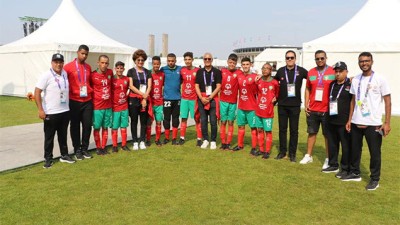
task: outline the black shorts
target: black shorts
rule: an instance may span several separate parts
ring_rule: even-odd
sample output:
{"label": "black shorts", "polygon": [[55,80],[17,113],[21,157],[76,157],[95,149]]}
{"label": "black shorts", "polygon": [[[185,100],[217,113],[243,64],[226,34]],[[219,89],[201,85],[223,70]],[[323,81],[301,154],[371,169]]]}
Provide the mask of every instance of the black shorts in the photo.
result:
{"label": "black shorts", "polygon": [[307,133],[310,134],[317,134],[319,130],[320,125],[322,125],[322,129],[323,135],[326,135],[327,131],[328,115],[328,113],[316,112],[312,112],[308,113],[310,114],[307,118]]}

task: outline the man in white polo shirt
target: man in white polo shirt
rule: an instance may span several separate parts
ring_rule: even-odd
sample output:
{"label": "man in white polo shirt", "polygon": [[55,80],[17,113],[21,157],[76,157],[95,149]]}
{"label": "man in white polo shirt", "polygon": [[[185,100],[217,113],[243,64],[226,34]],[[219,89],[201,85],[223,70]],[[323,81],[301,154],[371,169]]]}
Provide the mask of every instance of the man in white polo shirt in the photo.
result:
{"label": "man in white polo shirt", "polygon": [[[372,70],[373,60],[372,54],[368,52],[362,52],[358,58],[358,64],[363,73],[353,78],[350,91],[353,96],[351,101],[349,119],[346,125],[347,132],[351,132],[350,170],[349,174],[345,176],[341,177],[342,181],[361,181],[360,172],[361,151],[363,144],[363,137],[365,136],[368,146],[370,154],[370,181],[365,190],[376,190],[379,186],[381,166],[381,154],[382,136],[388,135],[391,129],[390,125],[391,111],[391,99],[390,90],[387,82],[381,74],[376,73]],[[384,102],[385,120],[382,124],[383,104]]]}

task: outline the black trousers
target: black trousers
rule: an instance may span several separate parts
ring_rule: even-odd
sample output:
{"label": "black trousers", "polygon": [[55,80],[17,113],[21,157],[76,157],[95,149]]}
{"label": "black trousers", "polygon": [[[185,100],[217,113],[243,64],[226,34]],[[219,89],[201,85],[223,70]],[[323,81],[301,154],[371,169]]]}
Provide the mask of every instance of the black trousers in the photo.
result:
{"label": "black trousers", "polygon": [[198,99],[198,106],[200,114],[201,128],[203,139],[206,140],[210,141],[208,133],[208,118],[210,119],[211,131],[211,141],[216,141],[217,133],[217,123],[216,108],[216,104],[215,100],[211,100],[210,105],[210,109],[205,111],[204,106],[200,99],[199,101]]}
{"label": "black trousers", "polygon": [[370,176],[371,180],[379,181],[380,177],[381,163],[381,151],[382,137],[376,130],[380,127],[372,126],[367,126],[367,128],[358,128],[356,124],[351,124],[351,153],[350,172],[357,174],[360,174],[360,165],[361,157],[363,142],[363,137],[365,136],[368,146],[370,154],[370,170],[371,174]]}
{"label": "black trousers", "polygon": [[44,142],[44,157],[47,161],[53,158],[54,138],[57,131],[57,136],[61,155],[63,156],[68,155],[67,136],[68,125],[70,120],[70,116],[69,111],[57,114],[46,115],[44,122],[44,133],[45,137]]}
{"label": "black trousers", "polygon": [[292,155],[296,155],[297,148],[298,142],[298,131],[300,112],[300,107],[296,106],[279,106],[278,104],[278,110],[279,132],[279,149],[280,153],[286,154],[287,150],[287,137],[288,121],[289,123],[290,128],[289,149],[289,154]]}
{"label": "black trousers", "polygon": [[172,118],[172,126],[173,128],[177,128],[179,127],[180,105],[180,100],[164,100],[163,113],[164,118],[163,123],[164,129],[169,130],[170,128],[171,120],[171,116]]}
{"label": "black trousers", "polygon": [[[92,128],[93,108],[93,104],[91,100],[86,102],[81,102],[70,100],[69,103],[71,120],[70,129],[70,133],[75,153],[88,150],[89,142]],[[82,137],[80,127],[82,123]]]}
{"label": "black trousers", "polygon": [[328,122],[327,125],[327,133],[328,145],[329,165],[335,167],[339,167],[338,160],[339,148],[341,144],[342,150],[342,155],[340,165],[342,170],[349,172],[350,168],[350,163],[349,165],[350,157],[351,134],[346,131],[345,125],[340,125],[332,124]]}
{"label": "black trousers", "polygon": [[[148,116],[148,107],[147,105],[145,110],[142,109],[141,101],[139,98],[135,98],[129,97],[129,115],[131,119],[131,127],[132,141],[135,142],[145,141],[146,135],[146,131]],[[138,138],[138,133],[137,131],[139,118],[140,116],[140,138]]]}

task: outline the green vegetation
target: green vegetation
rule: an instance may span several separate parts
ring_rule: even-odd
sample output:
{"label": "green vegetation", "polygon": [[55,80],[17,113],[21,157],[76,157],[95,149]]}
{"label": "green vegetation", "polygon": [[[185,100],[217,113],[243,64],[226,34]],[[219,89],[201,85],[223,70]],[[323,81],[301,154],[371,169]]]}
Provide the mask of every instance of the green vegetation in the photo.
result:
{"label": "green vegetation", "polygon": [[29,101],[25,98],[14,97],[8,96],[0,96],[0,128],[3,127],[21,125],[41,122],[38,116],[36,105],[34,101]]}

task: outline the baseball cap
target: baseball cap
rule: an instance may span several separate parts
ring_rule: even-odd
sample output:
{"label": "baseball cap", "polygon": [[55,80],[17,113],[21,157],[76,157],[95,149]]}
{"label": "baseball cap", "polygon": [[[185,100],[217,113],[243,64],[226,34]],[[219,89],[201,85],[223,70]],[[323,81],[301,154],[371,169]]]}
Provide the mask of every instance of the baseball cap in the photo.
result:
{"label": "baseball cap", "polygon": [[336,63],[333,67],[333,69],[347,70],[347,66],[344,62],[340,61]]}
{"label": "baseball cap", "polygon": [[59,53],[55,53],[57,54],[53,54],[52,59],[52,61],[60,60],[60,61],[64,62],[64,56]]}

